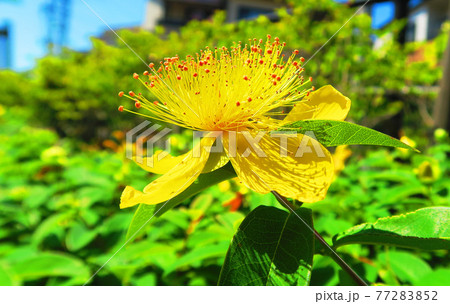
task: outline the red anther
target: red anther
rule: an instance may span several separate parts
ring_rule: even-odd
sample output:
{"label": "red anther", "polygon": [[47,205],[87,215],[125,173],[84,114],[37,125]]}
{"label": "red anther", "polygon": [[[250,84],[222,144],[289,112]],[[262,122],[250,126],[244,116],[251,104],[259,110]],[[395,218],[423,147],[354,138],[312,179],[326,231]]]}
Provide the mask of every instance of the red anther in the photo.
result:
{"label": "red anther", "polygon": [[260,45],[263,41],[262,39],[259,39],[259,40]]}
{"label": "red anther", "polygon": [[163,63],[165,64],[163,65],[168,66],[169,64],[169,62],[167,61]]}
{"label": "red anther", "polygon": [[272,39],[271,38],[271,35],[269,33],[267,36],[268,40]]}
{"label": "red anther", "polygon": [[299,51],[297,49],[293,51],[293,54],[298,55],[299,53]]}
{"label": "red anther", "polygon": [[160,73],[162,71],[162,67],[159,67],[158,71],[157,69],[157,73]]}
{"label": "red anther", "polygon": [[153,68],[154,67],[154,63],[150,63],[149,66],[149,68]]}
{"label": "red anther", "polygon": [[202,66],[203,66],[203,61],[199,61],[199,65]]}
{"label": "red anther", "polygon": [[272,78],[276,78],[278,76],[276,74],[272,74],[271,76]]}
{"label": "red anther", "polygon": [[136,95],[135,94],[133,91],[129,91],[129,95],[132,97]]}
{"label": "red anther", "polygon": [[139,77],[140,76],[136,73],[134,73],[133,76],[134,79],[138,79]]}
{"label": "red anther", "polygon": [[293,64],[294,66],[298,66],[298,62],[294,61]]}
{"label": "red anther", "polygon": [[265,62],[261,59],[260,61],[259,59],[259,63],[262,64]]}
{"label": "red anther", "polygon": [[240,106],[240,102],[238,102],[240,101],[236,102],[236,106]]}
{"label": "red anther", "polygon": [[118,94],[119,97],[122,97],[124,94],[123,90],[122,92],[121,90]]}
{"label": "red anther", "polygon": [[206,60],[210,60],[210,56],[208,56],[207,55]]}
{"label": "red anther", "polygon": [[315,90],[315,86],[312,86],[311,90],[312,89],[313,92]]}
{"label": "red anther", "polygon": [[286,45],[286,42],[283,42],[283,47],[287,46]]}
{"label": "red anther", "polygon": [[275,81],[274,80],[273,85],[276,85],[278,83]]}
{"label": "red anther", "polygon": [[141,107],[141,103],[138,101],[135,102],[135,107],[139,109]]}
{"label": "red anther", "polygon": [[152,81],[150,84],[150,86],[151,88],[155,86],[154,82]]}
{"label": "red anther", "polygon": [[309,77],[309,81],[311,81],[312,83],[313,79],[312,77],[311,77]]}
{"label": "red anther", "polygon": [[203,70],[207,73],[209,73],[211,71],[208,69]]}
{"label": "red anther", "polygon": [[179,80],[181,80],[181,76],[179,75],[178,75],[175,77]]}
{"label": "red anther", "polygon": [[193,73],[193,77],[197,77],[199,75],[197,73]]}
{"label": "red anther", "polygon": [[122,105],[118,107],[118,111],[123,112],[124,108]]}
{"label": "red anther", "polygon": [[166,102],[163,103],[166,107],[167,103]]}
{"label": "red anther", "polygon": [[243,76],[244,81],[245,80],[248,80],[249,79],[247,75]]}
{"label": "red anther", "polygon": [[273,68],[275,68],[275,69],[279,66],[276,64],[277,63],[273,64]]}
{"label": "red anther", "polygon": [[308,91],[306,95],[307,96],[311,95],[310,94],[310,91]]}
{"label": "red anther", "polygon": [[250,97],[246,100],[249,102],[253,101],[252,100],[252,98]]}
{"label": "red anther", "polygon": [[272,54],[273,50],[272,52],[272,49],[271,49],[267,50],[268,55],[269,54]]}
{"label": "red anther", "polygon": [[185,65],[183,68],[184,71],[187,71],[188,69],[187,65],[186,67]]}
{"label": "red anther", "polygon": [[157,106],[159,102],[158,101],[154,101],[153,103],[156,107]]}
{"label": "red anther", "polygon": [[304,62],[305,60],[304,56],[303,58],[302,56],[300,59],[301,62]]}
{"label": "red anther", "polygon": [[279,42],[279,37],[275,37],[275,41],[278,42]]}
{"label": "red anther", "polygon": [[278,80],[276,81],[280,81],[281,79],[281,77],[279,75],[276,79]]}

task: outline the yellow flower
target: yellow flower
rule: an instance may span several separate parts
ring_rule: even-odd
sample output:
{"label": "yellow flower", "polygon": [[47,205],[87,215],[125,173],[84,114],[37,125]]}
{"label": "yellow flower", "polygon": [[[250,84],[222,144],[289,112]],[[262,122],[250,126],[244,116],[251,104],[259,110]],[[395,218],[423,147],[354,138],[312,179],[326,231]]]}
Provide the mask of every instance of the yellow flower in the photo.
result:
{"label": "yellow flower", "polygon": [[345,163],[347,159],[351,156],[352,152],[349,148],[348,150],[348,145],[337,146],[335,152],[332,156],[335,169],[335,173],[336,177],[345,167]]}
{"label": "yellow flower", "polygon": [[[126,208],[140,203],[157,204],[166,201],[179,194],[191,185],[200,174],[218,169],[230,161],[241,181],[249,188],[260,193],[276,191],[282,195],[307,203],[323,200],[334,174],[333,159],[327,149],[310,136],[299,134],[278,134],[274,136],[270,133],[285,125],[299,120],[316,119],[345,120],[350,107],[351,101],[329,85],[316,90],[309,85],[312,79],[301,76],[304,58],[297,58],[297,49],[286,59],[282,51],[285,44],[268,36],[266,42],[254,39],[244,46],[239,43],[230,48],[207,48],[194,56],[187,56],[184,61],[178,57],[166,58],[159,68],[149,65],[152,71],[132,75],[157,97],[158,101],[149,101],[140,93],[118,94],[132,100],[138,110],[132,110],[120,105],[119,111],[127,111],[194,130],[210,132],[189,152],[177,157],[169,155],[161,158],[163,152],[159,151],[150,158],[138,163],[144,170],[163,175],[145,187],[142,192],[127,186],[122,195],[120,208]],[[211,153],[207,150],[217,142],[223,143],[223,153]],[[258,140],[257,148],[252,143],[251,138]],[[303,152],[297,153],[303,144]],[[154,166],[147,166],[149,160]]]}

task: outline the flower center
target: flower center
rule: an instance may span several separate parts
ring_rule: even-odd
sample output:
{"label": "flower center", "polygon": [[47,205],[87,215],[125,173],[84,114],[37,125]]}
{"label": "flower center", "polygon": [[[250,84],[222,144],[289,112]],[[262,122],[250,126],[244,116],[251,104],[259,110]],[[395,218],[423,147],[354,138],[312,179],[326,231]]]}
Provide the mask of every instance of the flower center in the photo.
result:
{"label": "flower center", "polygon": [[[194,56],[188,55],[183,61],[178,57],[164,58],[157,70],[152,62],[149,66],[151,72],[145,71],[142,76],[135,73],[133,77],[138,80],[149,90],[156,101],[130,91],[127,95],[120,91],[119,96],[124,96],[132,100],[136,108],[147,110],[136,112],[122,106],[118,110],[132,112],[153,119],[171,123],[194,130],[234,130],[242,128],[252,128],[269,127],[266,117],[278,117],[284,114],[284,109],[290,108],[314,88],[302,89],[312,78],[306,79],[300,74],[305,70],[301,67],[304,58],[294,59],[299,52],[294,50],[286,61],[283,52],[284,43],[280,43],[278,37],[272,41],[269,34],[266,42],[254,39],[242,46],[241,41],[229,49],[225,47],[211,49],[207,47]],[[270,120],[274,125],[278,120]]]}

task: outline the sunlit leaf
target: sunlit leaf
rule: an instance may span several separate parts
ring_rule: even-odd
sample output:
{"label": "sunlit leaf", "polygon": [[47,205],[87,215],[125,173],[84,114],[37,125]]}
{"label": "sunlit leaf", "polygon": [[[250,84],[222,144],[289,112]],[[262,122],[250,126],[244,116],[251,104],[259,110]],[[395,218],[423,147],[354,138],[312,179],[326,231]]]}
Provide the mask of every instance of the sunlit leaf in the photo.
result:
{"label": "sunlit leaf", "polygon": [[278,131],[296,131],[304,134],[308,132],[312,132],[318,141],[325,146],[354,145],[371,145],[395,147],[417,151],[417,150],[392,137],[369,128],[343,121],[325,120],[302,120],[283,126],[283,128]]}
{"label": "sunlit leaf", "polygon": [[450,249],[450,207],[431,207],[417,210],[417,211],[401,215],[377,219],[376,223],[359,225],[337,235],[333,239],[334,248],[349,244],[379,244],[409,248],[427,250]]}
{"label": "sunlit leaf", "polygon": [[447,269],[441,268],[431,272],[427,273],[422,276],[417,280],[414,282],[416,286],[449,286],[450,284],[450,269]]}
{"label": "sunlit leaf", "polygon": [[41,254],[22,261],[16,264],[12,268],[13,272],[23,280],[33,280],[46,277],[70,277],[74,279],[73,283],[82,284],[89,279],[90,273],[89,268],[80,260],[70,256],[62,254],[50,253],[41,253]]}
{"label": "sunlit leaf", "polygon": [[388,252],[383,252],[378,255],[379,268],[384,267],[394,274],[399,279],[403,282],[416,283],[414,282],[423,276],[432,272],[431,267],[422,259],[416,255],[408,252],[394,251],[390,251]]}

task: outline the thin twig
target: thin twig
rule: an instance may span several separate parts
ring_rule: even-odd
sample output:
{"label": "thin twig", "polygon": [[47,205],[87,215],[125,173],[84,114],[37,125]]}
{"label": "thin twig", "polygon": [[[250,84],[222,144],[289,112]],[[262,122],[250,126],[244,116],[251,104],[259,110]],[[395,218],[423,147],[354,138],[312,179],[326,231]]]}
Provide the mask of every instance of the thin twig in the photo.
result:
{"label": "thin twig", "polygon": [[369,286],[339,255],[338,255],[336,251],[332,249],[329,245],[317,231],[306,223],[306,221],[297,214],[294,210],[296,209],[294,205],[287,200],[287,199],[276,192],[272,190],[271,192],[281,204],[289,210],[299,218],[313,233],[316,238],[328,251],[330,256],[353,280],[360,286]]}

